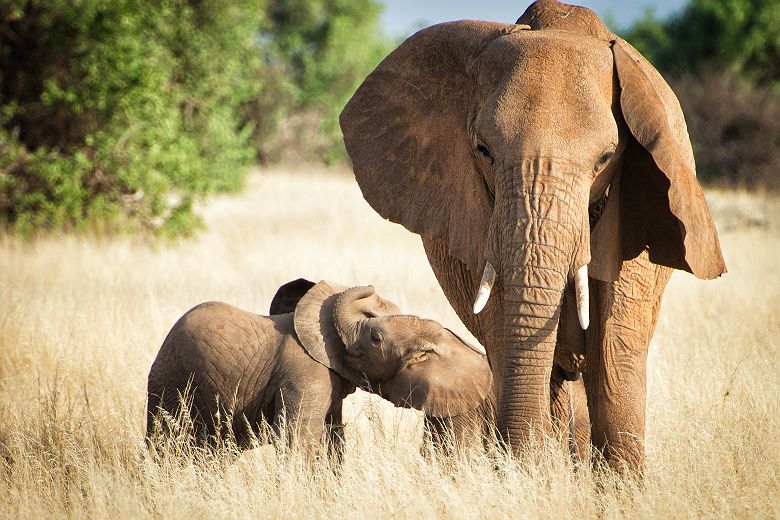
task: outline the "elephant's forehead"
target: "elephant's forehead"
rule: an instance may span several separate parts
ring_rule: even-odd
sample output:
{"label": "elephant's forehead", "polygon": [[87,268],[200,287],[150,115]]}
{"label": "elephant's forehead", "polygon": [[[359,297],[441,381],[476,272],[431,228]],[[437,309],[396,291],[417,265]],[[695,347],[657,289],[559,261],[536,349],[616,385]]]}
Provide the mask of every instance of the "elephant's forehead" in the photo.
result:
{"label": "elephant's forehead", "polygon": [[608,42],[587,36],[580,36],[564,31],[524,31],[497,40],[482,54],[477,76],[482,94],[479,102],[480,108],[476,123],[478,133],[496,146],[515,146],[520,143],[529,149],[516,149],[517,153],[542,152],[549,149],[571,151],[572,159],[600,153],[608,142],[617,140],[617,128],[612,111],[614,90],[613,58]]}
{"label": "elephant's forehead", "polygon": [[526,83],[539,82],[551,87],[557,84],[577,87],[598,86],[605,92],[609,90],[613,75],[613,59],[609,42],[589,36],[558,30],[544,30],[540,31],[520,31],[498,38],[485,48],[475,61],[474,66],[480,69],[481,75],[489,81],[497,81],[501,75],[508,82],[514,79]]}
{"label": "elephant's forehead", "polygon": [[383,320],[387,329],[394,333],[405,336],[414,336],[426,340],[434,340],[443,328],[438,322],[412,315],[396,315],[377,319]]}

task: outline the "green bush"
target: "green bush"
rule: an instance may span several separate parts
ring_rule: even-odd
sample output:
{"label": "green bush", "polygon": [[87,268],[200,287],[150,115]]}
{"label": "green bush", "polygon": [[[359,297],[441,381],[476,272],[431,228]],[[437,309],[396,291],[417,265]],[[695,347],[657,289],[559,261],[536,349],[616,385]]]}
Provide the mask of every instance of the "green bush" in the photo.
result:
{"label": "green bush", "polygon": [[191,232],[197,224],[190,211],[193,201],[209,191],[238,189],[246,165],[253,155],[249,142],[252,127],[241,119],[241,109],[259,91],[260,59],[256,46],[256,34],[263,17],[258,0],[142,3],[130,0],[10,0],[0,6],[0,223],[24,234],[38,229],[97,228],[110,230],[146,228],[174,234]]}
{"label": "green bush", "polygon": [[170,0],[155,3],[130,0],[6,0],[0,4],[0,225],[24,233],[45,229],[153,230],[163,234],[189,233],[199,225],[191,210],[194,201],[213,191],[238,189],[248,162],[281,160],[332,161],[346,159],[337,122],[338,114],[361,80],[390,49],[378,28],[379,6],[374,0]]}
{"label": "green bush", "polygon": [[268,23],[262,33],[268,75],[276,80],[256,101],[250,113],[251,119],[265,123],[258,126],[255,136],[260,159],[266,161],[288,160],[333,162],[347,159],[338,122],[338,115],[359,84],[394,46],[384,37],[379,26],[380,7],[375,0],[270,0],[267,6]]}
{"label": "green bush", "polygon": [[775,0],[691,0],[684,10],[666,20],[658,20],[650,13],[622,34],[666,76],[679,98],[687,121],[700,176],[705,182],[729,186],[780,189],[780,29],[780,3]]}
{"label": "green bush", "polygon": [[691,0],[684,10],[666,20],[657,20],[651,12],[623,33],[656,67],[670,73],[684,73],[697,70],[701,66],[728,69],[758,83],[780,85],[780,3],[776,0]]}

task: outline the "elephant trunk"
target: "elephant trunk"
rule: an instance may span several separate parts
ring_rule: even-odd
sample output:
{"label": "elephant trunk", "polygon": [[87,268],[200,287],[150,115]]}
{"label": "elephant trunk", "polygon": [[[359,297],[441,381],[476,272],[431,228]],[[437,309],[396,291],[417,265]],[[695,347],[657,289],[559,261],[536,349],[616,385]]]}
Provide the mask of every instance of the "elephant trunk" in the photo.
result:
{"label": "elephant trunk", "polygon": [[587,263],[590,257],[587,218],[587,189],[572,191],[570,165],[554,161],[525,161],[522,175],[505,175],[497,201],[492,232],[492,251],[487,251],[488,258],[496,262],[503,290],[504,338],[497,422],[498,430],[517,452],[531,438],[539,438],[551,428],[549,386],[564,290],[571,279],[577,282],[577,294],[581,303],[578,308],[583,328],[587,326]]}
{"label": "elephant trunk", "polygon": [[[531,438],[539,435],[549,429],[549,387],[563,292],[566,284],[566,272],[549,269],[543,265],[535,265],[533,257],[545,257],[544,247],[536,244],[524,244],[514,249],[515,260],[504,269],[504,344],[503,371],[500,390],[501,397],[497,425],[502,435],[515,449]],[[549,254],[556,253],[548,249]]]}
{"label": "elephant trunk", "polygon": [[349,289],[340,294],[334,306],[333,315],[334,324],[341,339],[348,347],[355,342],[358,334],[359,323],[367,317],[358,302],[373,295],[375,291],[373,286],[357,286]]}

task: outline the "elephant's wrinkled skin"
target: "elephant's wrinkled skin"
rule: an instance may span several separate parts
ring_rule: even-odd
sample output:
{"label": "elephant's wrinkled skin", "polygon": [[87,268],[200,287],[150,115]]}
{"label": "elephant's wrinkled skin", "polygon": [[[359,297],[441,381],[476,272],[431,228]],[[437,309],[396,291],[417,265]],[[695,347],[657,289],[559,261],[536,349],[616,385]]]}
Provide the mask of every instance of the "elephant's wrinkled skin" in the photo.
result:
{"label": "elephant's wrinkled skin", "polygon": [[152,439],[156,428],[167,424],[157,416],[160,408],[175,416],[179,413],[181,397],[189,387],[191,402],[187,410],[194,422],[196,439],[208,444],[216,432],[215,415],[232,418],[232,429],[239,447],[247,447],[252,439],[251,430],[264,420],[278,429],[283,417],[308,454],[314,454],[327,433],[336,449],[342,441],[342,400],[359,387],[375,392],[399,406],[413,407],[424,411],[431,421],[451,417],[460,425],[461,417],[474,418],[490,391],[492,376],[485,357],[437,322],[401,314],[395,304],[381,298],[371,286],[347,288],[323,281],[317,284],[300,279],[281,287],[271,305],[272,316],[259,316],[220,302],[206,302],[187,312],[169,332],[151,368],[148,380],[147,436]]}
{"label": "elephant's wrinkled skin", "polygon": [[[593,11],[548,0],[533,3],[515,24],[463,21],[440,24],[421,31],[406,40],[369,75],[342,112],[340,122],[357,181],[367,201],[379,214],[420,234],[431,265],[447,297],[465,324],[486,348],[494,377],[498,432],[519,453],[529,438],[551,429],[551,404],[555,413],[562,408],[550,400],[550,386],[561,386],[560,373],[573,380],[583,370],[593,443],[613,465],[642,471],[647,353],[664,288],[673,267],[709,280],[726,272],[716,231],[695,172],[695,165],[684,119],[677,98],[656,70],[629,44],[609,31]],[[473,315],[483,306],[491,282],[493,290],[482,313]]]}

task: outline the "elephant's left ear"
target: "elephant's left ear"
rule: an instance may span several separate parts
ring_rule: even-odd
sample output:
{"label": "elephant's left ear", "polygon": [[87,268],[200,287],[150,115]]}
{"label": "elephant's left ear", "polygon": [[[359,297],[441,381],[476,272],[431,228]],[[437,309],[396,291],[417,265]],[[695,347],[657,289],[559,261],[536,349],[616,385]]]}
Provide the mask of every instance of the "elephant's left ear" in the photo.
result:
{"label": "elephant's left ear", "polygon": [[[690,272],[700,278],[707,279],[718,277],[726,271],[715,227],[701,187],[696,178],[694,159],[682,111],[677,98],[658,72],[632,47],[622,39],[616,38],[612,46],[615,65],[620,87],[620,110],[632,136],[625,152],[621,171],[617,175],[620,189],[612,190],[604,214],[594,229],[592,237],[592,249],[596,265],[616,266],[620,263],[597,257],[611,252],[622,255],[622,259],[633,259],[647,248],[650,260],[654,263]],[[615,270],[599,274],[598,269],[590,269],[593,276],[603,279],[615,278]]]}
{"label": "elephant's left ear", "polygon": [[420,31],[409,38],[382,61],[357,90],[340,115],[340,123],[347,152],[351,158],[356,179],[367,202],[382,216],[426,238],[444,239],[450,254],[480,274],[484,266],[483,245],[492,208],[492,200],[475,162],[472,138],[467,127],[476,84],[469,70],[476,58],[493,41],[523,29],[515,25],[464,20],[440,24]]}
{"label": "elephant's left ear", "polygon": [[379,390],[380,395],[398,406],[409,407],[424,411],[427,415],[440,418],[457,416],[475,409],[482,404],[491,390],[492,374],[485,355],[474,348],[469,346],[447,329],[446,334],[451,335],[447,340],[436,345],[433,350],[413,353],[403,362],[402,367],[394,378],[380,385]]}

